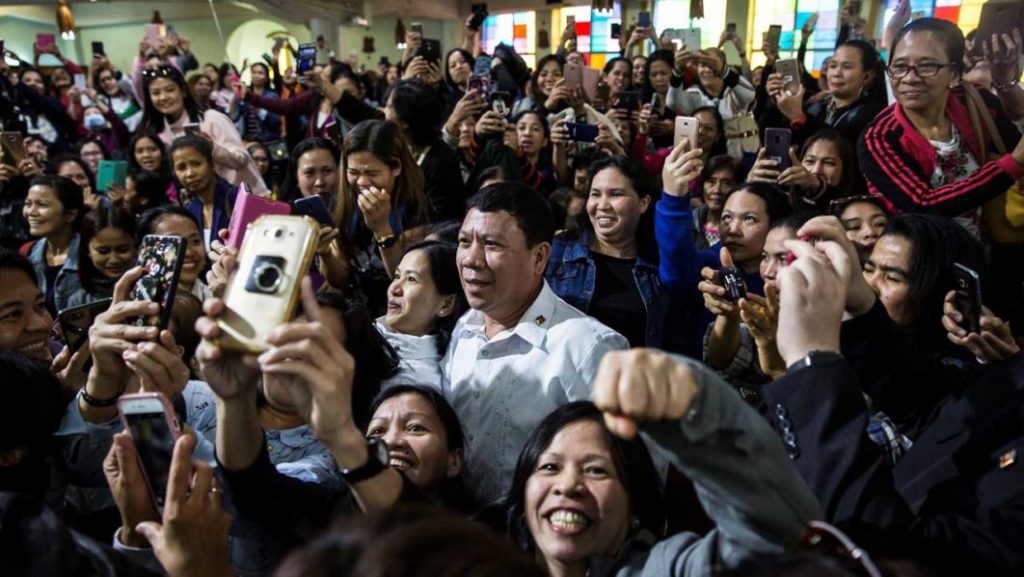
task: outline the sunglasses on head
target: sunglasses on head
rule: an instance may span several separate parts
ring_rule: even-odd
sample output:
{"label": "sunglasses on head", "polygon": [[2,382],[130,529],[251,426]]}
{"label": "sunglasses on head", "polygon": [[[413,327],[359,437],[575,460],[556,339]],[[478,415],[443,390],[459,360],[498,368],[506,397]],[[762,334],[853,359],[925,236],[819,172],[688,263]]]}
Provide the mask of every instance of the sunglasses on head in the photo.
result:
{"label": "sunglasses on head", "polygon": [[867,194],[868,195],[859,195],[846,197],[830,201],[828,208],[828,214],[833,215],[838,217],[848,206],[856,202],[868,202],[880,207],[887,213],[889,212],[884,202],[880,196]]}

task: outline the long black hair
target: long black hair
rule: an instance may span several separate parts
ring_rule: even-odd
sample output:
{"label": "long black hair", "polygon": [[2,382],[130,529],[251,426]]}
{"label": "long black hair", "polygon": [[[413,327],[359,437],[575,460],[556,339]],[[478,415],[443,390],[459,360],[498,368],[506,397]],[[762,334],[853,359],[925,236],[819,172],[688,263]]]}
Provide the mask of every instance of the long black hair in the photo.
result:
{"label": "long black hair", "polygon": [[449,70],[448,62],[452,54],[457,53],[461,55],[468,65],[471,71],[474,69],[475,63],[475,58],[469,52],[462,48],[457,47],[450,50],[446,55],[442,65],[444,72],[445,81],[449,88],[455,92],[455,94],[460,94],[464,91],[454,81],[451,76]]}
{"label": "long black hair", "polygon": [[646,61],[644,73],[643,84],[641,95],[641,102],[649,101],[654,93],[654,90],[650,80],[650,74],[652,65],[656,62],[664,62],[673,70],[675,65],[674,59],[674,55],[670,50],[664,49],[659,49],[650,54]]}
{"label": "long black hair", "polygon": [[569,425],[587,420],[597,425],[610,449],[618,477],[624,486],[629,497],[632,511],[640,526],[657,538],[664,537],[666,530],[666,507],[657,472],[647,448],[639,437],[627,441],[612,434],[605,425],[601,411],[590,401],[577,401],[563,405],[549,414],[534,430],[526,442],[518,457],[511,484],[504,502],[506,532],[521,549],[532,551],[535,545],[526,520],[526,484],[536,468],[537,462],[559,432]]}
{"label": "long black hair", "polygon": [[88,246],[92,239],[101,231],[106,228],[115,228],[125,233],[131,239],[134,247],[135,223],[135,216],[125,208],[113,204],[105,207],[101,206],[87,212],[81,222],[79,230],[80,236],[80,248],[78,252],[78,272],[81,285],[89,293],[96,292],[103,285],[112,286],[112,282],[104,277],[96,268],[89,254]]}
{"label": "long black hair", "polygon": [[[640,217],[634,234],[639,256],[652,263],[658,263],[658,248],[654,224],[655,205],[660,197],[660,188],[657,182],[641,163],[627,156],[612,156],[598,159],[588,167],[588,191],[592,186],[594,176],[606,170],[616,170],[626,178],[640,199],[650,197],[649,207]],[[565,239],[575,239],[593,235],[593,224],[586,210],[582,210],[574,219],[572,225],[563,235]]]}
{"label": "long black hair", "polygon": [[159,170],[160,175],[168,179],[172,178],[172,172],[170,166],[170,161],[165,144],[156,132],[144,127],[139,127],[139,129],[132,138],[128,147],[127,158],[130,168],[137,168],[144,171],[137,161],[135,152],[137,144],[143,139],[148,139],[152,141],[161,154],[161,167]]}
{"label": "long black hair", "polygon": [[[330,140],[320,137],[309,137],[299,142],[291,151],[291,160],[280,195],[280,201],[291,203],[303,196],[298,184],[298,166],[300,157],[307,152],[314,150],[327,150],[331,155],[337,168],[340,164],[341,156],[339,148]],[[344,174],[339,174],[338,178],[345,178]]]}
{"label": "long black hair", "polygon": [[156,110],[148,91],[149,85],[157,79],[165,79],[174,82],[181,92],[184,106],[184,113],[190,122],[200,122],[203,118],[203,113],[199,104],[195,101],[184,77],[175,67],[167,65],[161,65],[155,69],[143,70],[143,117],[139,128],[148,130],[158,134],[164,130],[167,120],[164,115]]}

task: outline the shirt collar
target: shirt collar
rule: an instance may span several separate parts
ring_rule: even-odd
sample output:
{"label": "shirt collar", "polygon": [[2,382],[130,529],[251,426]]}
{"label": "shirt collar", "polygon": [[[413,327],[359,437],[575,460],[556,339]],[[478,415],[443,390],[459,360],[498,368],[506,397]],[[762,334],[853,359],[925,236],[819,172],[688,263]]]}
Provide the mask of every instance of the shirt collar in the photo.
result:
{"label": "shirt collar", "polygon": [[[557,297],[544,279],[541,291],[511,331],[511,335],[518,336],[534,347],[540,348],[543,344],[546,337],[546,332],[550,325],[554,315],[557,302]],[[473,333],[484,334],[484,314],[476,310],[471,310],[466,316],[464,322],[465,329]]]}

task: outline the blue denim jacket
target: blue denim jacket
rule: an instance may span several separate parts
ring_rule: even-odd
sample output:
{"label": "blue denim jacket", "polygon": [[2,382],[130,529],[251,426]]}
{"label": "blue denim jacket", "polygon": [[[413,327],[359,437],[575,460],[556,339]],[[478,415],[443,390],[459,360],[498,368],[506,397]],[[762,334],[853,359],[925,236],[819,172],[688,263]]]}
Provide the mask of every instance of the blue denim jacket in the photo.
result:
{"label": "blue denim jacket", "polygon": [[[596,266],[590,254],[588,235],[584,232],[577,239],[569,240],[561,236],[556,238],[553,243],[551,256],[548,261],[545,277],[554,292],[561,298],[580,311],[588,313],[596,284]],[[658,275],[658,265],[638,256],[633,268],[633,276],[647,311],[646,347],[660,347],[662,343],[665,302],[664,295]]]}
{"label": "blue denim jacket", "polygon": [[[55,311],[50,312],[55,315],[69,306],[71,297],[81,289],[78,270],[79,235],[76,233],[71,241],[66,259],[55,279],[54,296]],[[46,274],[46,239],[42,238],[33,244],[27,256],[35,270],[38,284],[41,292],[45,295],[48,289]]]}

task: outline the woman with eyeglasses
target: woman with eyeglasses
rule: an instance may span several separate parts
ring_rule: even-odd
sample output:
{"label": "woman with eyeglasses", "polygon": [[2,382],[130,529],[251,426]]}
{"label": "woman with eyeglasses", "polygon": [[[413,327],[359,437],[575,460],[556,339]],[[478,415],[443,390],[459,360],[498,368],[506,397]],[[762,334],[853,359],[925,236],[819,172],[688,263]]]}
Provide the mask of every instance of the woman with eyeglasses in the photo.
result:
{"label": "woman with eyeglasses", "polygon": [[[1024,174],[1024,142],[1011,121],[1001,111],[1000,103],[989,94],[980,93],[986,113],[993,119],[998,134],[991,134],[982,122],[972,122],[973,113],[978,111],[972,101],[973,86],[961,84],[965,46],[963,34],[957,26],[947,21],[933,18],[922,18],[907,24],[896,34],[892,46],[888,71],[896,103],[883,110],[866,130],[858,144],[859,163],[871,192],[881,194],[900,211],[936,213],[951,217],[964,216],[960,221],[979,236],[980,206],[1003,193]],[[1021,47],[1010,44],[1000,50],[999,59],[1013,60],[1012,65],[993,70],[1000,86],[1018,76]],[[998,136],[1010,152],[995,160],[988,159],[996,151],[995,140]]]}
{"label": "woman with eyeglasses", "polygon": [[181,73],[171,66],[161,66],[143,71],[143,89],[144,111],[141,127],[157,133],[165,144],[169,145],[176,139],[185,135],[187,130],[198,128],[198,132],[211,143],[213,149],[214,167],[217,175],[234,185],[244,181],[256,193],[262,195],[269,194],[257,167],[247,151],[236,128],[228,116],[215,110],[202,110],[192,96]]}

